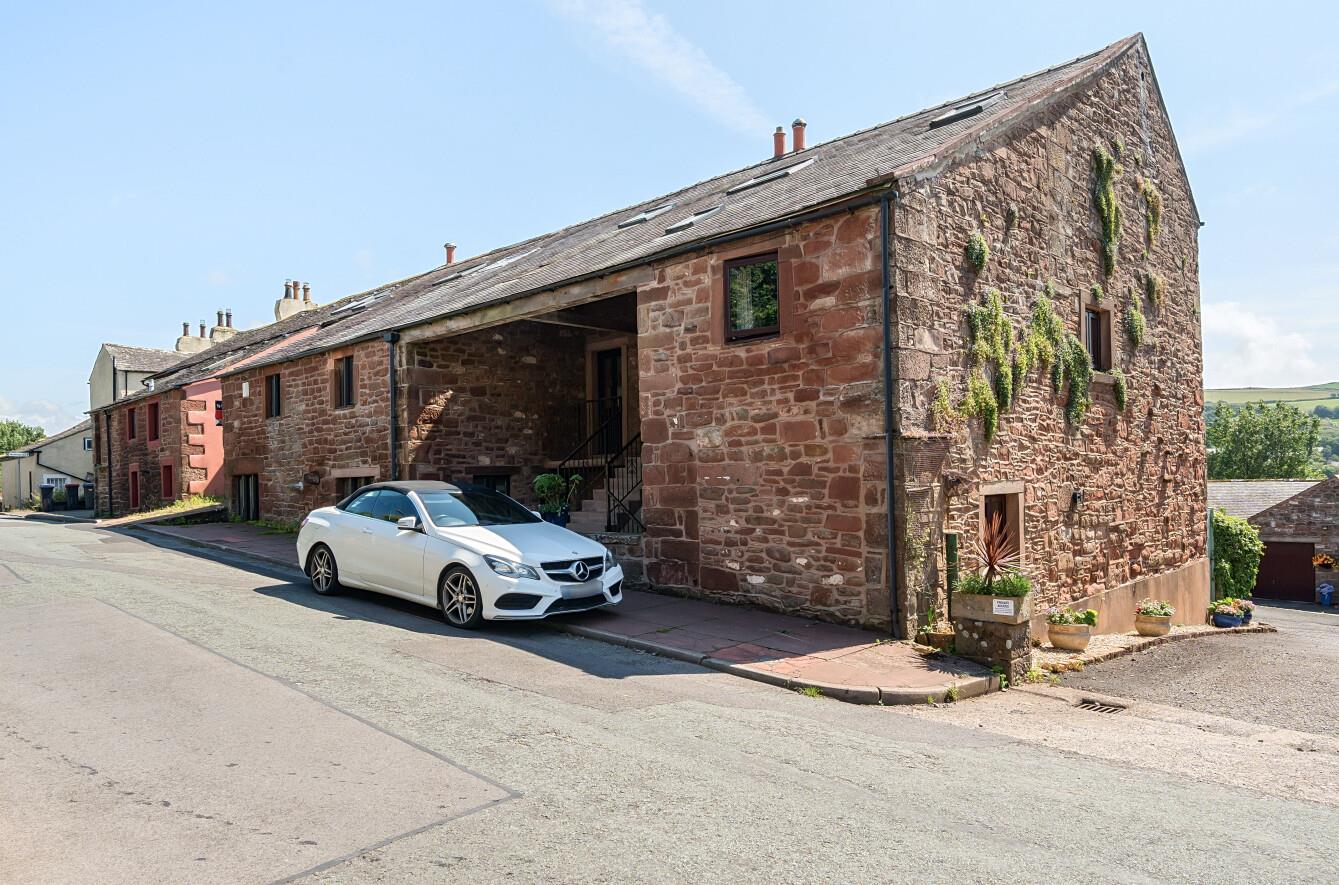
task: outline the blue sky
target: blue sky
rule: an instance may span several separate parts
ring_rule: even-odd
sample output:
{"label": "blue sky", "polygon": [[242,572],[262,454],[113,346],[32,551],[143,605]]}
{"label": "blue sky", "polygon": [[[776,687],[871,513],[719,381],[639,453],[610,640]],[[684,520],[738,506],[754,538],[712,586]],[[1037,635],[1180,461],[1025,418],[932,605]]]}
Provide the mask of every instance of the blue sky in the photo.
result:
{"label": "blue sky", "polygon": [[954,4],[931,9],[921,4],[534,0],[513,3],[13,4],[6,10],[0,68],[0,107],[8,131],[0,143],[0,414],[59,430],[87,409],[87,376],[100,341],[170,348],[184,320],[212,322],[216,308],[232,308],[239,327],[265,323],[287,277],[309,281],[322,302],[440,264],[442,242],[453,239],[467,256],[643,199],[767,156],[771,127],[804,115],[812,144],[1074,57],[1141,30],[1146,34],[1206,225],[1201,234],[1207,382],[1212,385],[1311,383],[1339,379],[1339,189],[1334,146],[1339,143],[1339,14],[1331,4],[1271,4],[1268,16],[1235,15],[1221,4]]}

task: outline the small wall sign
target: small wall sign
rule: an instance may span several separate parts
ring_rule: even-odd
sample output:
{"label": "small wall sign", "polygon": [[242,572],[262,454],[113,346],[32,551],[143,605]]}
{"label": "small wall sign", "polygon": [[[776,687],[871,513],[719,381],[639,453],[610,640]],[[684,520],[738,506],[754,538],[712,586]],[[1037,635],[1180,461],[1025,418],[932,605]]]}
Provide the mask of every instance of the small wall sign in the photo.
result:
{"label": "small wall sign", "polygon": [[1015,600],[1011,599],[1003,599],[997,598],[992,600],[992,612],[994,615],[1009,616],[1015,616],[1016,610]]}

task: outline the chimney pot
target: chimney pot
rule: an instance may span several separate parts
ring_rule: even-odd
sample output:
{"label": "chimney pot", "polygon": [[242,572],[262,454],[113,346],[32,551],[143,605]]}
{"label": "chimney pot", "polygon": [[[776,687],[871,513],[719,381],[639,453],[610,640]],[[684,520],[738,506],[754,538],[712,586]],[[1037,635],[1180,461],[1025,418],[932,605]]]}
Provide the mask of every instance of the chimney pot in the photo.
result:
{"label": "chimney pot", "polygon": [[189,322],[185,320],[182,324],[182,337],[189,337]]}
{"label": "chimney pot", "polygon": [[199,323],[199,337],[203,338],[207,337],[206,334],[206,323],[202,319]]}
{"label": "chimney pot", "polygon": [[225,326],[229,328],[233,327],[232,312],[230,308],[225,311]]}
{"label": "chimney pot", "polygon": [[302,290],[303,295],[302,299],[304,303],[310,303],[311,299],[310,292],[311,288],[309,283],[303,283]]}
{"label": "chimney pot", "polygon": [[783,127],[777,126],[773,136],[774,138],[774,158],[778,158],[784,155],[786,151],[785,142],[785,135]]}
{"label": "chimney pot", "polygon": [[292,290],[293,284],[292,280],[286,280],[285,285],[283,298],[288,299],[292,298]]}
{"label": "chimney pot", "polygon": [[446,263],[449,265],[454,263],[455,257],[456,244],[447,241],[444,245],[446,256]]}
{"label": "chimney pot", "polygon": [[216,313],[216,326],[220,327],[224,326],[224,311],[220,308]]}
{"label": "chimney pot", "polygon": [[792,151],[797,152],[805,149],[805,131],[807,124],[803,118],[796,118],[792,124]]}

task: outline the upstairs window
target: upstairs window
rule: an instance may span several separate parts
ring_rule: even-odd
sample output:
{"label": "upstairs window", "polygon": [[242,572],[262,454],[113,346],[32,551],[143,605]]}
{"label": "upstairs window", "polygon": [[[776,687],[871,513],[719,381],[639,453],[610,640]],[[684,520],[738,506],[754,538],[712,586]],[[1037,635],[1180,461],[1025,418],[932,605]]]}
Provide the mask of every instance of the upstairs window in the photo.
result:
{"label": "upstairs window", "polygon": [[266,418],[274,418],[282,415],[282,401],[281,378],[280,374],[273,374],[265,377],[265,412]]}
{"label": "upstairs window", "polygon": [[151,442],[160,440],[160,410],[159,403],[155,402],[147,404],[147,414],[146,419],[148,440]]}
{"label": "upstairs window", "polygon": [[335,363],[334,394],[335,408],[352,407],[355,403],[355,382],[353,356],[349,355],[337,359]]}
{"label": "upstairs window", "polygon": [[1098,371],[1109,371],[1112,367],[1111,351],[1110,316],[1108,311],[1085,307],[1084,312],[1084,342],[1092,361],[1094,369]]}
{"label": "upstairs window", "polygon": [[83,440],[83,447],[84,451],[94,451],[94,437],[84,437]]}
{"label": "upstairs window", "polygon": [[126,414],[127,430],[127,440],[133,440],[137,438],[136,408],[127,408]]}
{"label": "upstairs window", "polygon": [[779,334],[779,317],[780,309],[778,256],[774,254],[733,260],[726,262],[724,271],[725,275],[726,341],[745,340]]}

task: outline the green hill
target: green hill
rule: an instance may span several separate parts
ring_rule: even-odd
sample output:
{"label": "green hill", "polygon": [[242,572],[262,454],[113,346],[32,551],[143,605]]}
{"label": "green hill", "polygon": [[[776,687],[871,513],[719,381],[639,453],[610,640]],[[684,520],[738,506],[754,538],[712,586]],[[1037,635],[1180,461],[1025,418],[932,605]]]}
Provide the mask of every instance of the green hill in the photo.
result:
{"label": "green hill", "polygon": [[1205,404],[1212,404],[1222,402],[1234,405],[1239,405],[1250,402],[1287,402],[1308,412],[1318,405],[1339,406],[1339,381],[1303,387],[1268,388],[1221,388],[1204,390]]}

